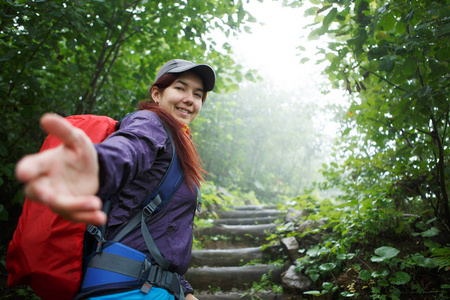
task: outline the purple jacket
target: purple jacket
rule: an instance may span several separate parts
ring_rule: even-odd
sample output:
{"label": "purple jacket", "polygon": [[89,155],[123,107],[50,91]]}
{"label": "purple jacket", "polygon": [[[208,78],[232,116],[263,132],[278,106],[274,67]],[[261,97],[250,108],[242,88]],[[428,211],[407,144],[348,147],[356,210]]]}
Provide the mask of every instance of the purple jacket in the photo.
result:
{"label": "purple jacket", "polygon": [[[103,142],[95,145],[98,155],[100,167],[100,188],[97,195],[103,199],[110,198],[112,203],[108,221],[108,228],[107,239],[114,235],[121,226],[142,210],[142,203],[162,179],[170,163],[172,155],[172,147],[160,119],[153,113],[149,111],[139,111],[124,119],[119,130],[114,133]],[[166,259],[172,263],[169,269],[181,275],[185,274],[188,268],[191,254],[193,222],[197,201],[197,193],[191,192],[184,179],[179,189],[165,207],[147,220],[149,230],[159,249]],[[122,243],[146,254],[151,258],[141,234],[139,227],[122,240]],[[192,289],[186,281],[182,280],[182,284],[191,293]]]}

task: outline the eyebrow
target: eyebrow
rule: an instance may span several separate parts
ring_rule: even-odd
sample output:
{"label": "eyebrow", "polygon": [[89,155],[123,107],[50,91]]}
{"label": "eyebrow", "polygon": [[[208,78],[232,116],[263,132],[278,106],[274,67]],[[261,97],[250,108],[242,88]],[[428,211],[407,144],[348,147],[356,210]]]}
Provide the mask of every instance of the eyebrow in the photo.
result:
{"label": "eyebrow", "polygon": [[[185,81],[178,79],[174,82],[176,82],[180,83],[186,86],[189,86],[188,83],[185,82]],[[197,88],[196,90],[202,92],[203,94],[204,90],[204,89],[201,88]]]}

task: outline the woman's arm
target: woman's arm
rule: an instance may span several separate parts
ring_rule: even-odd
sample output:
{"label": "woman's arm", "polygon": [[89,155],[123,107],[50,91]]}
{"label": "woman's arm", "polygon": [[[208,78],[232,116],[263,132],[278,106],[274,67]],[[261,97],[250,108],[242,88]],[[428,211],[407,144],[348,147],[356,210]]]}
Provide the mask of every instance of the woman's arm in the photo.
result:
{"label": "woman's arm", "polygon": [[45,131],[61,140],[62,144],[55,148],[47,150],[37,154],[28,155],[21,159],[16,166],[16,175],[19,180],[25,183],[25,194],[28,198],[42,203],[48,206],[63,217],[71,221],[89,223],[95,225],[100,225],[106,222],[106,216],[101,210],[103,202],[95,195],[99,187],[99,170],[97,154],[92,142],[82,130],[74,127],[65,119],[55,114],[45,114],[41,119],[41,124]]}

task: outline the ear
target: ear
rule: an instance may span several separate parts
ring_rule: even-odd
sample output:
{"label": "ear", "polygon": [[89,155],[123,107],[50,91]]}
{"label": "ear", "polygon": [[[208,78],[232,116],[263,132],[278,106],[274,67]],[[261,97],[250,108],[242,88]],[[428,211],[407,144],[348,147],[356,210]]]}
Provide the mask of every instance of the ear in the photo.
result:
{"label": "ear", "polygon": [[161,102],[160,101],[161,94],[158,88],[159,87],[153,86],[153,88],[151,90],[151,98],[157,103]]}

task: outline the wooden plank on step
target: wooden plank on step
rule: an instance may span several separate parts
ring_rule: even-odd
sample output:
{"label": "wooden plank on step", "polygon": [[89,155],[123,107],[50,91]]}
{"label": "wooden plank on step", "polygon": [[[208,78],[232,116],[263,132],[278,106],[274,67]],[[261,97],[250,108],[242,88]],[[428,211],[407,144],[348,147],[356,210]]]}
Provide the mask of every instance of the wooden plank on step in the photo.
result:
{"label": "wooden plank on step", "polygon": [[196,295],[198,299],[205,300],[252,300],[256,299],[261,300],[298,300],[303,299],[301,295],[286,295],[270,293],[266,293],[248,294],[245,292],[234,292],[224,293],[222,292],[210,294],[206,294],[201,292],[198,294],[196,290]]}
{"label": "wooden plank on step", "polygon": [[286,213],[285,212],[274,209],[267,209],[262,210],[257,210],[249,211],[241,210],[243,211],[238,210],[232,211],[222,211],[217,213],[220,219],[221,218],[246,218],[267,217],[278,217],[282,216]]}
{"label": "wooden plank on step", "polygon": [[274,223],[280,217],[256,217],[252,218],[234,218],[220,219],[216,219],[213,221],[215,225],[248,225],[267,224]]}
{"label": "wooden plank on step", "polygon": [[225,225],[205,227],[198,227],[194,228],[194,235],[196,238],[200,238],[204,236],[209,236],[211,237],[221,235],[230,237],[235,239],[238,238],[242,239],[245,238],[265,238],[269,234],[275,232],[277,225],[275,224],[261,224],[257,225]]}
{"label": "wooden plank on step", "polygon": [[276,206],[274,205],[268,205],[270,206],[264,205],[248,205],[244,206],[236,206],[230,207],[234,210],[257,210],[272,209],[276,209]]}
{"label": "wooden plank on step", "polygon": [[244,264],[248,263],[253,260],[263,260],[263,253],[260,247],[251,247],[249,248],[221,249],[213,249],[193,250],[192,253],[190,263],[191,266],[240,266]]}
{"label": "wooden plank on step", "polygon": [[266,274],[275,283],[280,283],[281,279],[280,276],[282,272],[282,268],[272,265],[252,265],[254,266],[230,267],[210,267],[190,268],[185,276],[186,280],[193,286],[201,290],[212,288],[219,289],[223,291],[228,291],[234,288],[239,289],[245,289],[251,287],[254,282],[260,282],[263,275]]}

